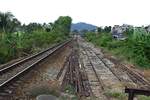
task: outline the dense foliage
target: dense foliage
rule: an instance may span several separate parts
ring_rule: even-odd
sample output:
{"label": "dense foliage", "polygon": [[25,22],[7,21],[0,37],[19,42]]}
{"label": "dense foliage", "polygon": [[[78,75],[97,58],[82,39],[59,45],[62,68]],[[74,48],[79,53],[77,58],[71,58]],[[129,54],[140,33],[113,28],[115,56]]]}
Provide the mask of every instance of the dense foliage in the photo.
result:
{"label": "dense foliage", "polygon": [[0,33],[8,33],[16,31],[16,29],[21,23],[9,12],[4,13],[0,12]]}
{"label": "dense foliage", "polygon": [[150,33],[147,32],[143,29],[145,28],[135,28],[133,32],[133,29],[127,31],[127,33],[126,33],[128,37],[126,40],[122,41],[116,40],[112,38],[111,33],[103,33],[99,34],[91,33],[86,33],[85,37],[88,41],[92,42],[96,45],[100,46],[107,49],[108,50],[117,55],[128,60],[137,65],[144,68],[150,68],[150,44],[149,46],[150,40]]}
{"label": "dense foliage", "polygon": [[109,33],[111,30],[111,26],[105,26],[104,28],[100,27],[97,28],[97,31],[100,33]]}
{"label": "dense foliage", "polygon": [[[30,23],[27,25],[21,25],[19,21],[10,13],[2,13],[1,11],[0,16],[0,63],[4,63],[8,61],[19,57],[24,56],[37,52],[39,52],[41,49],[49,47],[52,44],[56,43],[61,42],[69,37],[70,28],[71,24],[71,18],[67,16],[62,16],[57,19],[54,23],[45,24],[45,22],[43,25],[38,23]],[[15,20],[17,21],[14,21]]]}

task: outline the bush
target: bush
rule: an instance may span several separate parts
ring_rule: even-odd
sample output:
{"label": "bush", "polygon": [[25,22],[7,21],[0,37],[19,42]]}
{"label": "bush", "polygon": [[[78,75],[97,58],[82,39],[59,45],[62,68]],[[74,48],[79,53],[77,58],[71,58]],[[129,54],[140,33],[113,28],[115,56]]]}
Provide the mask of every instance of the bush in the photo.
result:
{"label": "bush", "polygon": [[16,58],[23,56],[25,56],[25,54],[31,54],[35,52],[39,52],[42,48],[46,48],[50,46],[52,44],[61,42],[66,39],[66,36],[63,34],[55,33],[51,32],[39,31],[34,31],[31,33],[25,33],[21,32],[9,34],[5,34],[3,38],[3,39],[0,40],[0,63],[4,63]]}
{"label": "bush", "polygon": [[[38,23],[30,23],[27,25],[23,24],[22,26],[21,24],[10,12],[2,13],[0,11],[0,14],[2,18],[0,18],[2,23],[0,23],[1,24],[0,27],[0,64],[21,56],[27,55],[38,51],[44,48],[46,48],[52,44],[54,44],[62,41],[69,37],[69,34],[71,26],[72,19],[68,16],[60,16],[54,23],[50,23],[48,24],[44,23],[43,25]],[[10,30],[12,31],[7,31]],[[5,16],[6,15],[8,16]],[[11,27],[8,27],[9,26]]]}

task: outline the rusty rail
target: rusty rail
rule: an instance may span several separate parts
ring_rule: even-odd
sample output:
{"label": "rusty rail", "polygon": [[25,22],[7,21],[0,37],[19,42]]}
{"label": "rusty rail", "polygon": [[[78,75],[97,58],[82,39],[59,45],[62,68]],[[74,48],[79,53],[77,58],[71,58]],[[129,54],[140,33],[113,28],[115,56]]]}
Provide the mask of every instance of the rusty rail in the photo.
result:
{"label": "rusty rail", "polygon": [[75,45],[72,49],[72,51],[69,57],[68,58],[68,64],[66,64],[66,68],[67,67],[65,75],[63,79],[62,85],[61,88],[62,86],[62,91],[64,91],[64,89],[67,85],[71,85],[74,88],[75,92],[79,98],[83,96],[88,96],[90,95],[90,91],[86,90],[88,89],[87,86],[88,88],[87,80],[88,80],[85,76],[84,70],[83,72],[80,66],[79,68],[80,64],[79,63],[79,56],[77,48],[76,49],[77,45],[75,41],[74,44]]}

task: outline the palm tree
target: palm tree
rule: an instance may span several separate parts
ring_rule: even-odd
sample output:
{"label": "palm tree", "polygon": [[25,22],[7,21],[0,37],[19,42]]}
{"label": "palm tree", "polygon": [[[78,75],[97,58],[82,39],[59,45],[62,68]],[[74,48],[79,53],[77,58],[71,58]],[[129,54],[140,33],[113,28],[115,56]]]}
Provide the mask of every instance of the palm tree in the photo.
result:
{"label": "palm tree", "polygon": [[9,29],[10,24],[12,21],[14,17],[12,13],[10,12],[5,12],[7,13],[0,12],[0,28],[2,32],[3,33],[7,33],[8,31],[8,27]]}
{"label": "palm tree", "polygon": [[19,19],[13,18],[11,22],[9,24],[9,28],[7,32],[11,32],[9,33],[13,32],[18,31],[16,30],[20,27],[18,26],[22,26],[21,25],[20,21],[17,20]]}

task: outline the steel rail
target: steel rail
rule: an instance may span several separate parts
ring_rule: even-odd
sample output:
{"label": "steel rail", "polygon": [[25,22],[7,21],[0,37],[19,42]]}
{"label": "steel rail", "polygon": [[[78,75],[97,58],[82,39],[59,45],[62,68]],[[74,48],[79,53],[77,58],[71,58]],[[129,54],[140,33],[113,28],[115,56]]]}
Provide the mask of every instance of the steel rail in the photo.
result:
{"label": "steel rail", "polygon": [[47,51],[56,47],[62,43],[58,43],[60,44],[53,45],[53,46],[42,51],[33,55],[21,60],[19,60],[19,61],[14,63],[9,66],[5,65],[6,66],[8,67],[2,68],[0,69],[0,73],[2,73],[12,68],[12,67],[16,67],[15,66],[20,64],[21,63],[25,62],[33,58],[35,58],[35,57],[40,55],[41,54],[42,54]]}
{"label": "steel rail", "polygon": [[45,56],[41,58],[34,62],[30,65],[16,74],[2,83],[1,85],[0,83],[0,91],[3,90],[3,86],[4,87],[8,84],[10,83],[17,78],[30,69],[41,61],[43,60],[52,54],[59,49],[63,47],[71,41],[72,40],[68,40],[67,42],[60,43],[56,45],[54,45],[54,46],[47,49],[43,51],[42,51],[39,53],[27,58],[22,60],[23,61],[16,62],[16,63],[12,65],[7,67],[7,68],[1,70],[1,72],[5,71],[6,70],[13,68],[11,67],[16,68],[12,66],[18,65],[24,63],[29,60],[38,56],[42,54],[47,53],[47,51],[54,50],[50,52]]}

